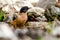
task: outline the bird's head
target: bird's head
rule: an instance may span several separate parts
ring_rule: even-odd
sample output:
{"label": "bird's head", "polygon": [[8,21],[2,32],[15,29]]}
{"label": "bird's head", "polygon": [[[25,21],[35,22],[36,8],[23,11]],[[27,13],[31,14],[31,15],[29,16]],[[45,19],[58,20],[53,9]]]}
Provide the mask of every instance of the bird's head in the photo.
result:
{"label": "bird's head", "polygon": [[27,9],[31,9],[27,6],[25,6],[20,9],[20,13],[25,13],[29,10]]}

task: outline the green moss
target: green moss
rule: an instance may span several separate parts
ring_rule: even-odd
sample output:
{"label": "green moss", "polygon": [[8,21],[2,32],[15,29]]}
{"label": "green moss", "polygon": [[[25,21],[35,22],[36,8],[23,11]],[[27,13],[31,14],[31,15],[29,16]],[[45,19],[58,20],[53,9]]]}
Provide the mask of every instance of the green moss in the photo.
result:
{"label": "green moss", "polygon": [[29,26],[29,25],[28,21],[25,25],[25,26]]}
{"label": "green moss", "polygon": [[52,31],[52,29],[47,29],[48,34],[50,34]]}
{"label": "green moss", "polygon": [[42,40],[42,37],[38,35],[36,39],[37,40]]}
{"label": "green moss", "polygon": [[0,14],[0,21],[2,21],[4,17],[4,15],[6,12],[5,11],[1,11]]}
{"label": "green moss", "polygon": [[47,32],[50,34],[54,28],[55,26],[54,22],[49,21],[51,22],[49,22],[50,27],[51,28],[47,29]]}

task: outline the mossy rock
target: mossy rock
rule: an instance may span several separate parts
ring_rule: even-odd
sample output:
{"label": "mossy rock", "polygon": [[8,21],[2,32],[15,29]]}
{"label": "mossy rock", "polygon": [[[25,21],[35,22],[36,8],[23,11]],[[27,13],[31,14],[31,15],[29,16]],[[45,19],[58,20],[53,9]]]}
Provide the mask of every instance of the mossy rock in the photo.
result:
{"label": "mossy rock", "polygon": [[4,15],[6,12],[5,11],[1,11],[0,14],[0,21],[3,21],[4,17]]}
{"label": "mossy rock", "polygon": [[57,16],[59,21],[60,9],[60,8],[55,6],[56,5],[48,5],[46,8],[45,13],[44,14],[48,21],[54,21],[55,19],[56,17],[57,19]]}

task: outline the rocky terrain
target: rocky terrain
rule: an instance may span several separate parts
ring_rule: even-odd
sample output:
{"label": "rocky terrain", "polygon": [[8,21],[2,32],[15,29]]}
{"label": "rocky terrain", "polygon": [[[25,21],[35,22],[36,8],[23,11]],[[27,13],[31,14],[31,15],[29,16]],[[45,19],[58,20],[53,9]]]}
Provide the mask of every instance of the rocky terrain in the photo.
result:
{"label": "rocky terrain", "polygon": [[[23,7],[23,6],[28,6],[28,7],[31,7],[31,9],[30,10],[29,9],[27,13],[29,12],[31,12],[32,15],[34,13],[40,17],[36,17],[36,18],[38,21],[29,21],[25,24],[25,28],[24,29],[17,29],[15,30],[13,28],[11,28],[11,31],[12,33],[10,34],[9,31],[7,31],[7,33],[6,32],[0,32],[0,34],[2,37],[0,38],[0,40],[60,40],[60,21],[56,19],[53,22],[46,22],[47,19],[45,18],[44,13],[45,12],[45,9],[48,4],[54,4],[56,1],[55,0],[37,0],[37,1],[32,1],[32,0],[29,0],[29,1],[28,0],[16,0],[14,1],[14,0],[10,0],[8,1],[8,0],[0,0],[0,8],[2,8],[3,11],[6,11],[7,13],[9,13],[9,17],[11,18],[13,16],[14,13],[17,13],[20,10],[21,7]],[[1,26],[2,29],[0,29],[2,31],[2,29],[4,28],[4,26],[6,26],[6,28],[3,31],[6,29],[6,30],[10,30],[10,29],[8,29],[8,28],[10,28],[9,24],[8,26],[4,25],[4,23],[3,23],[3,26]],[[6,33],[7,36],[4,36],[4,34],[1,33]],[[14,39],[14,36],[16,36],[15,38],[17,37],[17,39]],[[0,25],[2,25],[1,23]],[[12,34],[15,34],[15,35]],[[13,36],[13,38],[12,37]],[[60,10],[59,10],[60,11]],[[28,14],[29,15],[29,14]],[[7,29],[6,28],[7,28]],[[13,32],[12,31],[13,31]],[[8,34],[8,35],[7,35]],[[12,36],[11,36],[12,35]],[[17,36],[18,36],[18,37]]]}

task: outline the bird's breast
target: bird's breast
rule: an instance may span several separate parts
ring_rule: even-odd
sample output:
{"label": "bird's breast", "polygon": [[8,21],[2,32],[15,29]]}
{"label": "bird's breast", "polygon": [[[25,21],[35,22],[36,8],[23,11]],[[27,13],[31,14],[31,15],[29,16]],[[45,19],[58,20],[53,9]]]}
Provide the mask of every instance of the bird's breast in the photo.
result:
{"label": "bird's breast", "polygon": [[20,15],[19,17],[18,15],[17,22],[19,23],[23,23],[27,21],[27,15]]}

